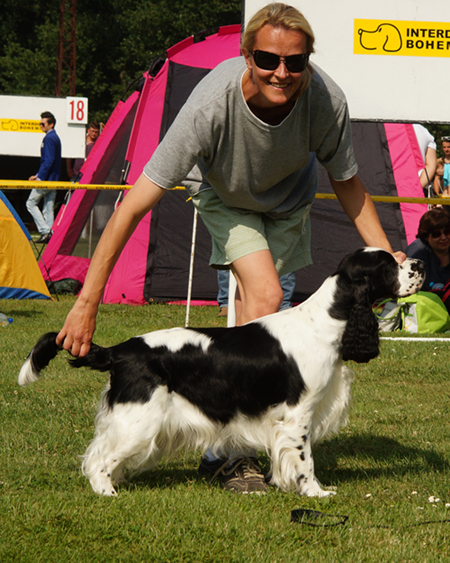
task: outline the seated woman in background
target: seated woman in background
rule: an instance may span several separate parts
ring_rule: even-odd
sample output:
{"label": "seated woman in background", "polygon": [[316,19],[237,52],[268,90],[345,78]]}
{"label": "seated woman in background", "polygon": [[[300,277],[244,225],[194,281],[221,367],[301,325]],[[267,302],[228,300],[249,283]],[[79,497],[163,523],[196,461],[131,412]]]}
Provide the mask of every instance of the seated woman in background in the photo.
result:
{"label": "seated woman in background", "polygon": [[406,252],[407,257],[416,258],[423,260],[425,264],[426,276],[422,289],[424,291],[436,290],[444,287],[450,280],[450,213],[444,208],[436,208],[428,211],[421,217],[418,230],[417,239],[407,247]]}

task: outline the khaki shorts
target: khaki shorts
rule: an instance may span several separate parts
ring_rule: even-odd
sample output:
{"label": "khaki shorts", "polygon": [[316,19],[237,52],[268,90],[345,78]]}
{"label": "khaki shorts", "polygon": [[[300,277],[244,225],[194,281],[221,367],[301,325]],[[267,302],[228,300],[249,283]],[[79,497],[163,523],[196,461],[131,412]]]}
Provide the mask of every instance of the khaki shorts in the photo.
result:
{"label": "khaki shorts", "polygon": [[270,250],[279,276],[295,271],[312,263],[310,245],[311,238],[309,213],[311,208],[310,204],[300,208],[289,217],[275,219],[263,213],[241,211],[225,206],[213,190],[206,190],[193,197],[193,202],[212,237],[212,253],[210,261],[211,266],[220,269],[228,268],[231,263],[244,256],[262,250]]}

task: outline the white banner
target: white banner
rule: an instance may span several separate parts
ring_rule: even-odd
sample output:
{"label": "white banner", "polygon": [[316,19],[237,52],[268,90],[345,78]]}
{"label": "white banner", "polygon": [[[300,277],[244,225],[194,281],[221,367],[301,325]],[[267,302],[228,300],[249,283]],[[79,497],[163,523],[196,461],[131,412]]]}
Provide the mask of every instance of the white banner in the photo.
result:
{"label": "white banner", "polygon": [[[315,53],[310,59],[328,73],[344,91],[348,100],[352,119],[367,120],[427,122],[450,123],[450,113],[446,107],[446,94],[450,87],[450,9],[448,0],[376,0],[345,0],[341,3],[334,0],[318,0],[314,2],[302,0],[287,2],[299,9],[310,23],[316,38]],[[245,24],[258,9],[268,4],[267,0],[244,0]]]}
{"label": "white banner", "polygon": [[4,155],[25,156],[40,156],[40,149],[42,141],[44,135],[39,126],[41,113],[48,111],[52,113],[56,119],[55,129],[61,140],[63,158],[84,158],[88,104],[88,98],[57,98],[18,96],[0,96],[0,154]]}

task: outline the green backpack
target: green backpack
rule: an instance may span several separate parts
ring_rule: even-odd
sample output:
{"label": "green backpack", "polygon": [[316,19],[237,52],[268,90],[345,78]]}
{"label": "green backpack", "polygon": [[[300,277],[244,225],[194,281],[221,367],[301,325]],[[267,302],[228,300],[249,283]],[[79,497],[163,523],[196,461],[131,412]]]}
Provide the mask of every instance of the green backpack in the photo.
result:
{"label": "green backpack", "polygon": [[388,299],[378,304],[374,311],[377,317],[380,330],[385,331],[406,330],[412,333],[418,333],[427,332],[431,333],[438,332],[444,332],[450,329],[450,317],[446,307],[438,295],[431,292],[426,292],[421,291],[411,296],[394,300]]}
{"label": "green backpack", "polygon": [[405,302],[407,309],[404,313],[403,329],[413,333],[422,332],[427,332],[431,333],[438,332],[444,332],[450,329],[450,317],[446,307],[439,296],[431,292],[419,291],[418,293],[398,300],[399,304]]}

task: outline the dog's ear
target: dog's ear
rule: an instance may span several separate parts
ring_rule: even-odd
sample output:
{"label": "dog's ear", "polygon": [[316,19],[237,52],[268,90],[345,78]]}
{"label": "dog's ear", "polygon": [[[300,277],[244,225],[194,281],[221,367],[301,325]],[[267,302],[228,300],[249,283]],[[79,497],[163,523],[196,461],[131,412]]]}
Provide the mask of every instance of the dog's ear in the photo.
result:
{"label": "dog's ear", "polygon": [[377,356],[379,353],[379,330],[378,323],[372,309],[372,304],[369,295],[369,281],[363,284],[359,284],[353,288],[354,302],[350,314],[342,339],[342,348],[343,360],[352,360],[358,363],[366,363]]}

